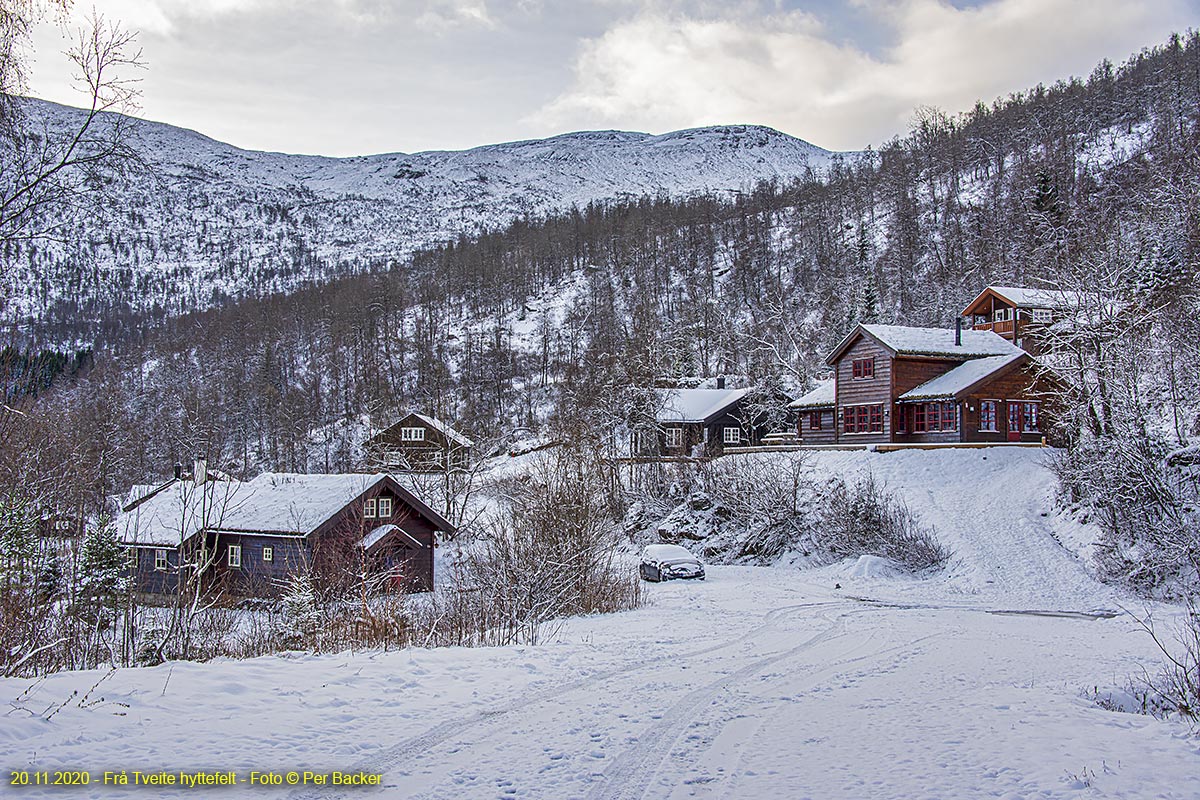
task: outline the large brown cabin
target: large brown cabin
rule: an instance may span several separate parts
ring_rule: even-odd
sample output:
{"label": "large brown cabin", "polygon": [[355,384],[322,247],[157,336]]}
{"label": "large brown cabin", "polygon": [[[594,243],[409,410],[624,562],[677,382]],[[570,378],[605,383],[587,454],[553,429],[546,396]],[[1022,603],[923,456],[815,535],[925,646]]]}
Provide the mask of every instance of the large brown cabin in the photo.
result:
{"label": "large brown cabin", "polygon": [[1050,434],[1046,411],[1053,412],[1054,380],[1024,351],[993,331],[951,330],[883,325],[858,325],[825,360],[833,368],[834,378],[791,404],[799,412],[798,433],[804,445],[833,445],[894,443],[1041,442]]}
{"label": "large brown cabin", "polygon": [[437,532],[453,532],[453,526],[390,476],[358,474],[322,475],[267,473],[247,482],[209,478],[205,475],[178,477],[145,493],[137,486],[115,521],[120,538],[130,552],[130,572],[138,591],[151,595],[176,594],[183,580],[196,579],[236,596],[267,596],[280,594],[295,575],[359,575],[365,563],[379,590],[428,591],[433,587],[433,553]]}

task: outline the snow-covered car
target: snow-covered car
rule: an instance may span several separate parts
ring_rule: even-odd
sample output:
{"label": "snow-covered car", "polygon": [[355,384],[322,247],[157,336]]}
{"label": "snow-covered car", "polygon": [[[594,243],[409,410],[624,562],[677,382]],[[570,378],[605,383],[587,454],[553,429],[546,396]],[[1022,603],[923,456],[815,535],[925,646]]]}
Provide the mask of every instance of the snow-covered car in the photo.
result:
{"label": "snow-covered car", "polygon": [[643,580],[655,582],[676,579],[705,579],[704,566],[699,559],[682,546],[665,544],[648,545],[643,551],[639,571]]}

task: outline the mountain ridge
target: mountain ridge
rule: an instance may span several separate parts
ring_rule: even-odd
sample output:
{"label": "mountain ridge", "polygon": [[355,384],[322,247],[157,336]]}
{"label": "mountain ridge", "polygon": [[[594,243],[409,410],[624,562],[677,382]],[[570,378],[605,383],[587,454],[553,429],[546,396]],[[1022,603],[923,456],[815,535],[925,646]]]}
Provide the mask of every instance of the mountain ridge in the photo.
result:
{"label": "mountain ridge", "polygon": [[[299,155],[242,149],[190,129],[138,119],[132,143],[148,169],[112,183],[101,197],[98,213],[75,223],[61,242],[22,243],[7,254],[5,321],[25,324],[156,308],[169,315],[208,308],[230,299],[271,295],[341,276],[395,267],[416,251],[503,226],[521,218],[537,218],[593,203],[646,195],[686,196],[703,192],[745,190],[764,180],[787,180],[825,167],[838,155],[763,125],[723,125],[653,134],[622,131],[582,131],[453,151],[400,152],[348,157]],[[85,111],[40,100],[28,100],[27,113],[33,124],[65,129]]]}

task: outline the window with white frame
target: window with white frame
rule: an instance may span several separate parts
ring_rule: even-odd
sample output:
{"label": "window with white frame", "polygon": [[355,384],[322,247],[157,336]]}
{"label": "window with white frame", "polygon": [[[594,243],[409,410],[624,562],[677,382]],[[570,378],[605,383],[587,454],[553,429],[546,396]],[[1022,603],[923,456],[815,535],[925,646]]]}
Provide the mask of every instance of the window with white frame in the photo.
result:
{"label": "window with white frame", "polygon": [[377,516],[380,518],[387,518],[391,516],[393,504],[392,498],[388,497],[378,498],[377,509]]}
{"label": "window with white frame", "polygon": [[273,561],[273,546],[263,546],[262,551],[262,560],[269,563]]}
{"label": "window with white frame", "polygon": [[242,549],[240,545],[229,545],[227,552],[227,563],[229,567],[241,568],[241,561]]}
{"label": "window with white frame", "polygon": [[665,443],[667,448],[678,448],[683,446],[683,429],[679,427],[665,428]]}
{"label": "window with white frame", "polygon": [[736,444],[741,442],[742,438],[742,433],[740,427],[728,426],[723,428],[723,444]]}
{"label": "window with white frame", "polygon": [[155,549],[154,566],[156,570],[165,570],[168,566],[168,551],[164,549]]}
{"label": "window with white frame", "polygon": [[1053,314],[1051,309],[1046,309],[1036,308],[1032,310],[1032,321],[1038,323],[1043,323],[1047,324],[1052,322],[1053,318]]}
{"label": "window with white frame", "polygon": [[364,501],[364,507],[363,516],[367,519],[374,519],[377,514],[377,500],[374,498],[369,498]]}
{"label": "window with white frame", "polygon": [[401,431],[401,440],[407,442],[425,441],[425,429],[421,427],[404,427]]}

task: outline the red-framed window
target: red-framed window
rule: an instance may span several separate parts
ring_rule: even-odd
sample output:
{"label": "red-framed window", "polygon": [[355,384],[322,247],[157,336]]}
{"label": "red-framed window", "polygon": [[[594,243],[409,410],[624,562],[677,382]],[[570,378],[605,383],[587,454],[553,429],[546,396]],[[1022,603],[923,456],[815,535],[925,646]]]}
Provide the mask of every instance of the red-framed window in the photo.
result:
{"label": "red-framed window", "polygon": [[818,410],[809,412],[809,430],[820,430],[822,427],[822,412]]}
{"label": "red-framed window", "polygon": [[874,377],[874,358],[865,358],[861,359],[854,359],[852,362],[852,377],[856,379],[870,379]]}
{"label": "red-framed window", "polygon": [[957,418],[957,404],[954,402],[943,402],[941,405],[941,429],[944,431],[954,431],[958,429]]}
{"label": "red-framed window", "polygon": [[875,404],[874,405],[850,406],[843,408],[843,433],[870,433],[883,431],[883,404]]}
{"label": "red-framed window", "polygon": [[958,429],[957,402],[949,402],[917,404],[914,408],[914,420],[913,431],[918,433],[923,432],[954,431]]}
{"label": "red-framed window", "polygon": [[999,432],[998,425],[998,402],[994,400],[985,400],[980,402],[980,432]]}

